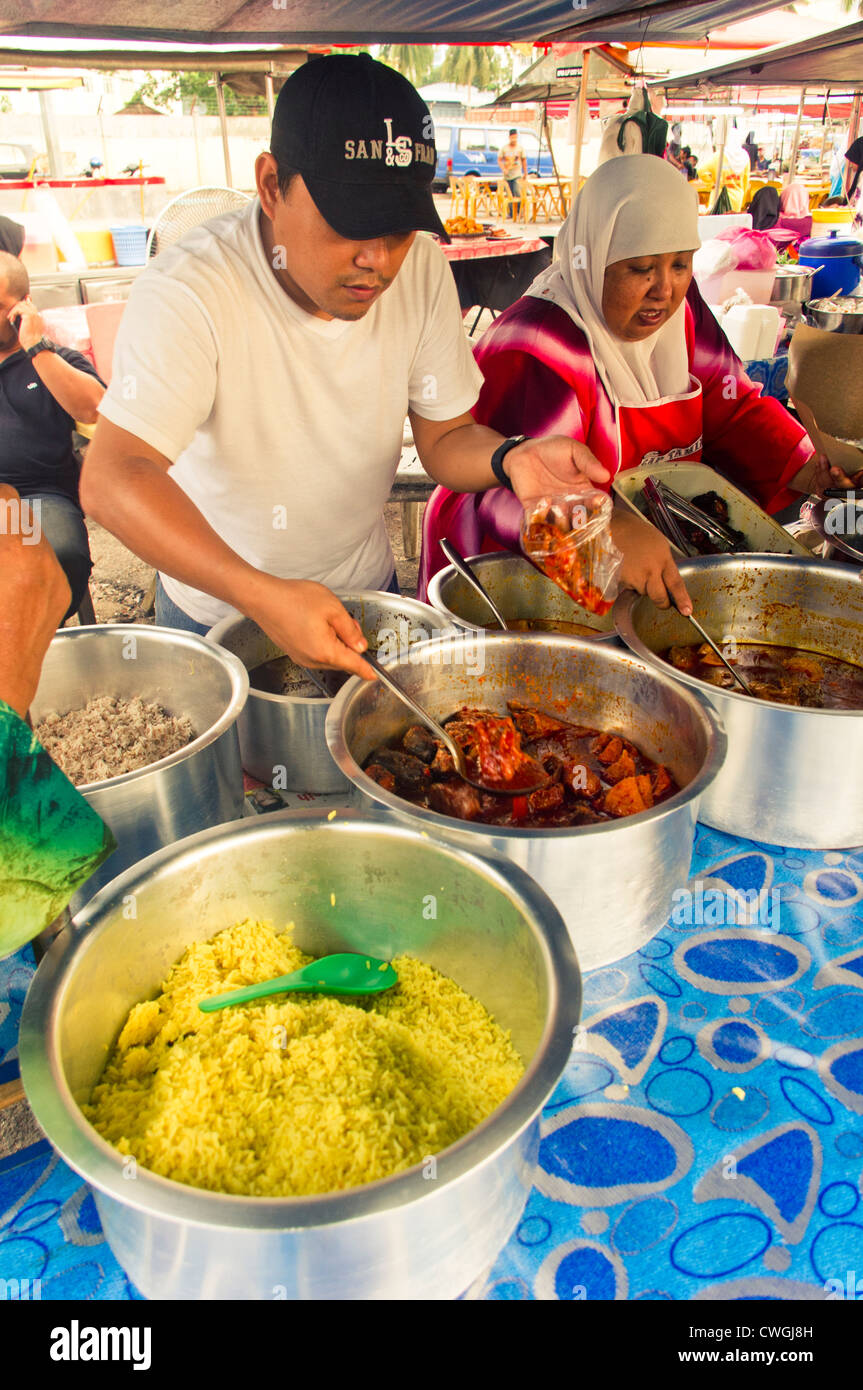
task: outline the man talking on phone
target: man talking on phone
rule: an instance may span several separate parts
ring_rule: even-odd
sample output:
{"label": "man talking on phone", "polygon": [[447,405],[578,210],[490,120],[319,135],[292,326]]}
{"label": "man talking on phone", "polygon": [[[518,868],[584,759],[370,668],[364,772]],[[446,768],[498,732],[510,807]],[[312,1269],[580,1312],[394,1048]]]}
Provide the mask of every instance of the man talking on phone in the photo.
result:
{"label": "man talking on phone", "polygon": [[11,485],[30,507],[6,508],[0,515],[4,530],[17,525],[26,543],[37,544],[40,532],[50,544],[70,584],[71,601],[66,618],[77,611],[85,592],[92,566],[87,531],[78,497],[79,469],[72,442],[75,421],[94,423],[104,388],[92,364],[79,351],[55,345],[47,336],[45,324],[30,297],[28,270],[18,258],[0,250],[0,483]]}

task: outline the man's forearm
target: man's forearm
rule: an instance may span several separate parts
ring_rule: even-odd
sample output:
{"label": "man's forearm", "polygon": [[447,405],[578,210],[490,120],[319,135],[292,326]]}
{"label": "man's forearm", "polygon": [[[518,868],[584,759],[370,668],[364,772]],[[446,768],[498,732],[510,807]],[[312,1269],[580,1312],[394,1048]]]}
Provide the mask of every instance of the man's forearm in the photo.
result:
{"label": "man's forearm", "polygon": [[81,500],[84,510],[147,563],[182,582],[207,593],[245,612],[261,572],[243,560],[218,536],[188,496],[159,465],[147,458],[129,459],[109,470],[87,458],[81,481]]}
{"label": "man's forearm", "polygon": [[88,423],[96,422],[98,404],[104,394],[104,388],[95,377],[72,366],[57,353],[46,350],[36,354],[32,359],[34,368],[44,384],[61,407],[76,420]]}
{"label": "man's forearm", "polygon": [[436,441],[432,447],[424,451],[418,446],[423,467],[438,483],[458,492],[478,492],[499,485],[491,469],[491,456],[505,437],[498,432],[477,423],[470,423],[453,429]]}

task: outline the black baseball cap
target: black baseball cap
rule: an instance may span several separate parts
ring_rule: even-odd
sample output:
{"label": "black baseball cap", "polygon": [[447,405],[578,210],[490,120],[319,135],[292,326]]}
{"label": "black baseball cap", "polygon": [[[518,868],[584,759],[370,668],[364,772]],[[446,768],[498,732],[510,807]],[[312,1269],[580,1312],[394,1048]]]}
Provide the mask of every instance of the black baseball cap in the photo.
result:
{"label": "black baseball cap", "polygon": [[365,54],[332,56],[309,60],[286,80],[278,96],[272,125],[271,150],[277,161],[299,171],[320,214],[339,235],[356,240],[424,229],[450,241],[435,209],[431,188],[437,162],[431,114],[414,87],[399,73]]}

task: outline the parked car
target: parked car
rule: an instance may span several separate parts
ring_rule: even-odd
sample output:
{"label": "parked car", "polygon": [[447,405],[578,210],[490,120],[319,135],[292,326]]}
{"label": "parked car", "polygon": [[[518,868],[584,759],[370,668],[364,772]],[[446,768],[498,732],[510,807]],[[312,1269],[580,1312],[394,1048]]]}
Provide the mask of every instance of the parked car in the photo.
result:
{"label": "parked car", "polygon": [[[507,143],[509,127],[504,125],[484,126],[471,123],[442,122],[435,124],[435,137],[437,160],[434,185],[437,190],[444,190],[448,185],[450,175],[461,177],[472,174],[485,178],[501,176],[497,152]],[[540,154],[538,135],[533,130],[518,128],[519,141],[525,153],[529,174],[540,177],[553,177],[554,171],[550,154],[545,144]]]}
{"label": "parked car", "polygon": [[36,153],[34,146],[15,143],[1,142],[0,147],[0,179],[10,180],[26,179],[32,166]]}

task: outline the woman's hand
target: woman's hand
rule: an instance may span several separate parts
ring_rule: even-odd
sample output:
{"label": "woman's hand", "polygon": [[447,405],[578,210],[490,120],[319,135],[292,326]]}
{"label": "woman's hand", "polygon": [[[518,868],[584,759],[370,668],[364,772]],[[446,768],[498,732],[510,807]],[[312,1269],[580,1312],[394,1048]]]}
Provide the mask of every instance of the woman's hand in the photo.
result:
{"label": "woman's hand", "polygon": [[528,440],[510,450],[504,458],[504,470],[510,478],[515,494],[524,503],[543,496],[582,490],[588,487],[607,484],[610,474],[585,444],[561,435]]}
{"label": "woman's hand", "polygon": [[821,496],[829,488],[845,488],[851,490],[863,486],[863,469],[853,475],[846,474],[840,467],[830,464],[828,459],[822,454],[815,451],[789,483],[790,488],[805,494]]}
{"label": "woman's hand", "polygon": [[647,594],[657,606],[663,609],[673,605],[685,616],[693,611],[692,603],[672,555],[669,543],[657,529],[636,514],[617,508],[611,524],[612,539],[624,558],[619,574],[620,585]]}
{"label": "woman's hand", "polygon": [[323,585],[312,581],[282,579],[260,572],[254,582],[243,609],[292,660],[301,666],[342,669],[370,680],[376,678],[372,669],[360,656],[368,645],[359,625],[330,590]]}

